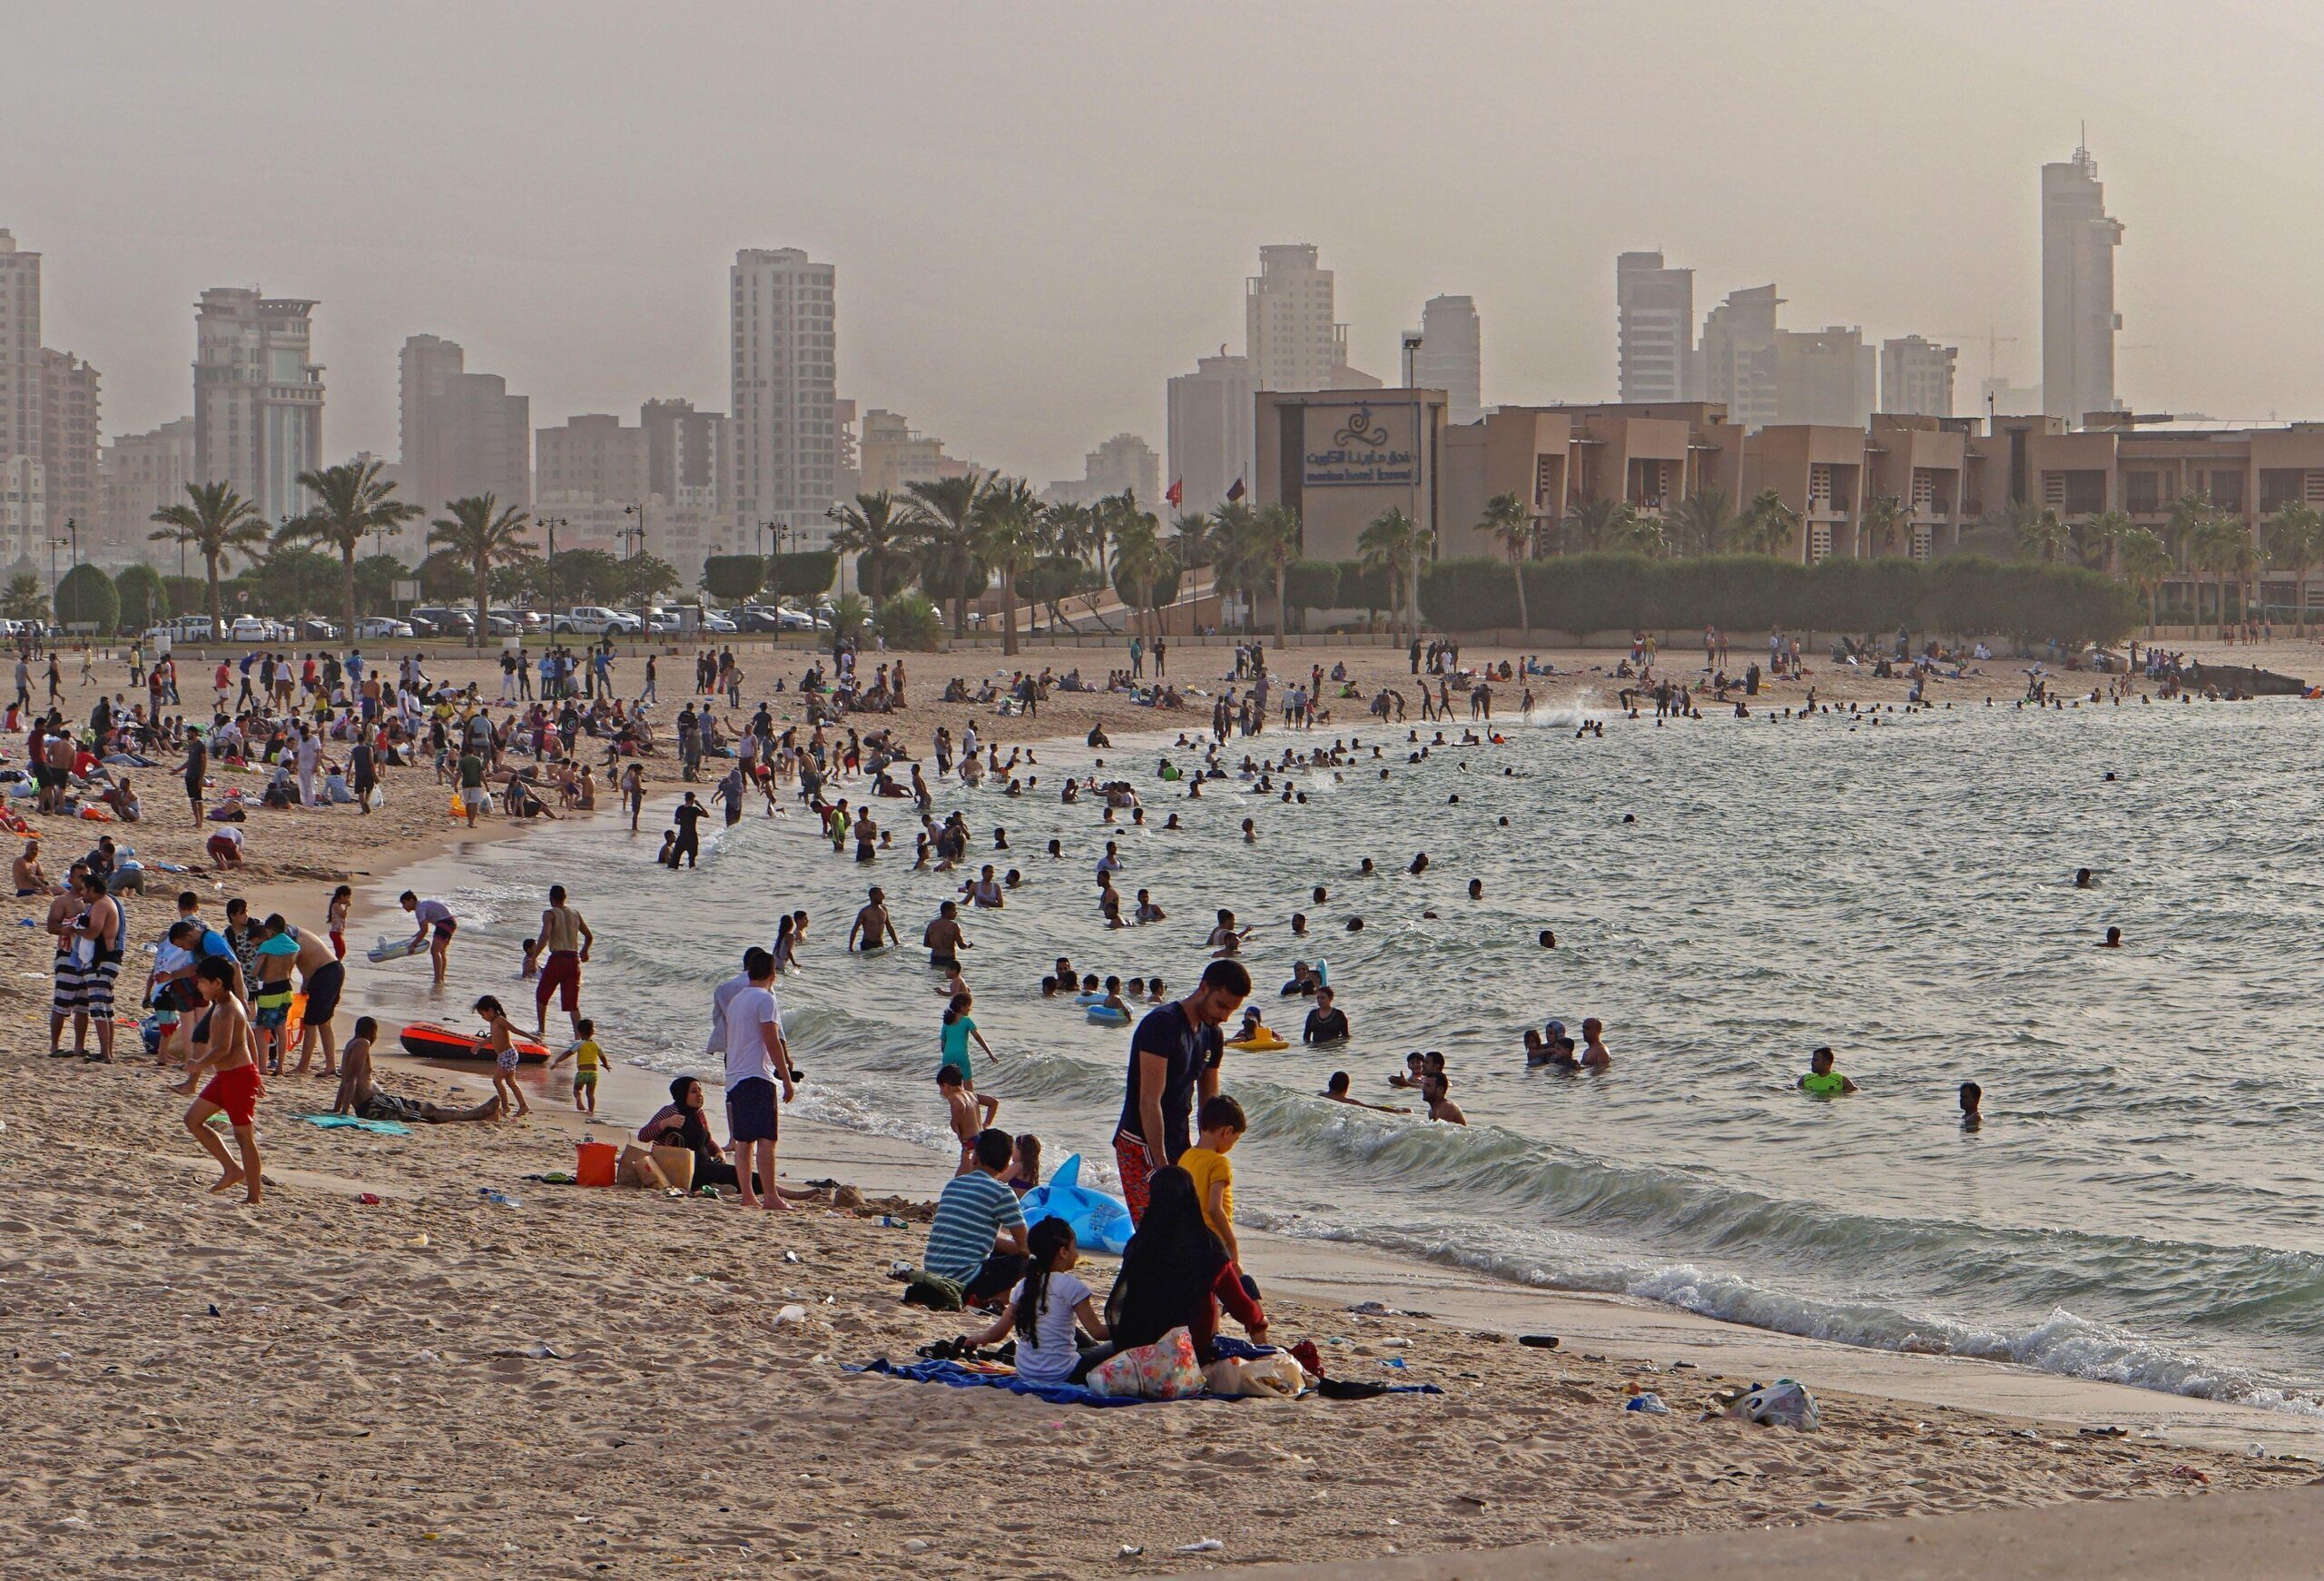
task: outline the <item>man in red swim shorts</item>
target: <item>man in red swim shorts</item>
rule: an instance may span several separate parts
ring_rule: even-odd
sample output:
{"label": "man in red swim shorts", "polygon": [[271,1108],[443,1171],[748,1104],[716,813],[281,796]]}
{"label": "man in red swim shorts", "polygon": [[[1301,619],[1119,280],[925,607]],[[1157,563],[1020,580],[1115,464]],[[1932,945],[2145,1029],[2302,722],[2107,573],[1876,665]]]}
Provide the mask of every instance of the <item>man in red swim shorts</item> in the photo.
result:
{"label": "man in red swim shorts", "polygon": [[[204,1005],[192,1015],[192,1052],[184,1082],[171,1091],[190,1094],[205,1069],[212,1073],[184,1115],[185,1126],[224,1171],[211,1191],[221,1195],[243,1183],[248,1203],[260,1203],[263,1173],[254,1130],[255,1102],[263,1091],[247,1008],[232,993],[236,972],[230,959],[212,957],[202,962],[194,977]],[[226,1113],[239,1146],[241,1162],[238,1165],[208,1123],[212,1115]]]}

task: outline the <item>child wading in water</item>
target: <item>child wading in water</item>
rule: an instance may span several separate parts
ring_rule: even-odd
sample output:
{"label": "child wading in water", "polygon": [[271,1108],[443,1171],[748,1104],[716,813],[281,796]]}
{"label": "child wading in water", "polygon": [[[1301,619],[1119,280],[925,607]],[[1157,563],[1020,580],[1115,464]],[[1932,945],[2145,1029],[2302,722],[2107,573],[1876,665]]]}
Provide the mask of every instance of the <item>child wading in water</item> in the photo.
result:
{"label": "child wading in water", "polygon": [[1072,1228],[1060,1219],[1048,1218],[1032,1226],[1027,1237],[1030,1265],[1001,1314],[989,1329],[972,1339],[978,1347],[999,1344],[1014,1330],[1017,1338],[1016,1369],[1019,1377],[1036,1382],[1063,1382],[1074,1371],[1083,1357],[1076,1338],[1077,1324],[1095,1340],[1105,1341],[1109,1332],[1095,1304],[1093,1290],[1070,1271],[1078,1264],[1078,1245]]}
{"label": "child wading in water", "polygon": [[516,1078],[521,1057],[515,1044],[514,1029],[499,1000],[490,994],[478,999],[472,1009],[485,1020],[487,1029],[487,1042],[496,1059],[492,1083],[496,1095],[502,1101],[506,1116],[512,1105],[514,1117],[520,1118],[529,1114],[529,1106]]}
{"label": "child wading in water", "polygon": [[581,1017],[575,1024],[576,1039],[556,1057],[551,1068],[571,1058],[576,1063],[573,1083],[573,1098],[576,1111],[594,1115],[596,1111],[596,1094],[601,1067],[611,1062],[594,1038],[594,1020]]}

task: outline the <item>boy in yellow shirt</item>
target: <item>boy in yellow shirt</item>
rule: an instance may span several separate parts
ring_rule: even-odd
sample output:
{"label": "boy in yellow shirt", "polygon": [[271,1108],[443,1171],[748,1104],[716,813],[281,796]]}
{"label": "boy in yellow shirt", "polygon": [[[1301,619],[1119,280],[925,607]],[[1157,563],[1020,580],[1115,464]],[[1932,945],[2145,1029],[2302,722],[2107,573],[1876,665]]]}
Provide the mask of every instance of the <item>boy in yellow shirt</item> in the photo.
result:
{"label": "boy in yellow shirt", "polygon": [[1239,1276],[1240,1270],[1239,1249],[1233,1225],[1233,1169],[1226,1156],[1248,1128],[1246,1114],[1236,1099],[1221,1094],[1203,1102],[1197,1115],[1198,1134],[1196,1143],[1181,1153],[1176,1162],[1192,1177],[1206,1221],[1219,1238]]}
{"label": "boy in yellow shirt", "polygon": [[588,1018],[579,1018],[576,1023],[576,1040],[557,1055],[553,1064],[561,1064],[569,1058],[576,1062],[573,1080],[573,1094],[576,1111],[595,1115],[596,1091],[602,1068],[611,1062],[594,1038],[594,1021]]}

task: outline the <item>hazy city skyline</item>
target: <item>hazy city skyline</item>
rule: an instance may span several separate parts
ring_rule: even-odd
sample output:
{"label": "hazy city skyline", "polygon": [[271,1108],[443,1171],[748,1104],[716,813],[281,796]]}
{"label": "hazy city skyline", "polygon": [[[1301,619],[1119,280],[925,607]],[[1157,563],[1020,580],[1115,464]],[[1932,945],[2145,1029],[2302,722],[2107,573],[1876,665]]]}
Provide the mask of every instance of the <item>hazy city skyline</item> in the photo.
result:
{"label": "hazy city skyline", "polygon": [[[1243,286],[1264,244],[1313,242],[1334,274],[1354,366],[1393,380],[1400,335],[1435,295],[1472,296],[1483,321],[1486,402],[1612,398],[1615,254],[1654,248],[1696,273],[1697,318],[1732,290],[1776,280],[1797,325],[1861,324],[1867,343],[1914,333],[1960,347],[1961,410],[1988,371],[1987,324],[2006,338],[1991,370],[2024,385],[2040,380],[2040,164],[2070,157],[2086,120],[2112,212],[2132,229],[2117,270],[2123,399],[2227,418],[2324,417],[2324,332],[2289,261],[2317,252],[2324,117],[2304,89],[2324,49],[2324,22],[2280,5],[2217,5],[2190,42],[2183,6],[1452,6],[1416,34],[1406,13],[1376,5],[753,7],[316,7],[291,28],[255,5],[43,7],[10,2],[0,12],[15,71],[0,222],[45,258],[43,340],[100,368],[106,435],[150,430],[188,414],[193,301],[213,285],[316,300],[315,351],[330,390],[324,454],[398,454],[398,356],[408,335],[443,335],[529,399],[536,428],[664,396],[728,404],[727,274],[738,248],[799,248],[838,267],[839,396],[903,413],[958,455],[1041,479],[1075,477],[1091,447],[1123,431],[1163,448],[1165,380],[1244,338]],[[2265,105],[2265,125],[2183,106]],[[1900,75],[1926,113],[1899,115]]]}

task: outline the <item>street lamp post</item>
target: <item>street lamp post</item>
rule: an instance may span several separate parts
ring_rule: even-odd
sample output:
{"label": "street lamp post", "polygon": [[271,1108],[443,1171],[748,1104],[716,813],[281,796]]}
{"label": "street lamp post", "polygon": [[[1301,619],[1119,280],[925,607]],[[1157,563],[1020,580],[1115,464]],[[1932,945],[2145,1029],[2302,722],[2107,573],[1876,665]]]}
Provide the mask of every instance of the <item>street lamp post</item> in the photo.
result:
{"label": "street lamp post", "polygon": [[65,540],[53,537],[50,541],[52,567],[50,608],[50,619],[54,622],[60,621],[61,616],[57,607],[58,583],[57,553]]}
{"label": "street lamp post", "polygon": [[547,557],[544,566],[545,578],[550,608],[549,614],[550,627],[553,635],[556,619],[556,598],[555,562],[556,553],[556,536],[557,529],[567,524],[564,518],[544,518],[541,522],[547,533]]}
{"label": "street lamp post", "polygon": [[[642,557],[645,533],[645,516],[642,502],[624,507],[624,514],[635,517],[637,525],[622,532],[621,538],[635,541],[630,556],[634,563]],[[635,582],[641,639],[647,636],[646,596],[642,583],[635,576],[636,568],[633,563],[633,578]]]}

